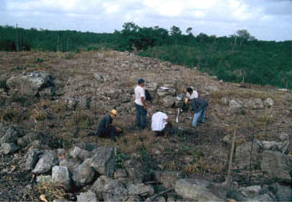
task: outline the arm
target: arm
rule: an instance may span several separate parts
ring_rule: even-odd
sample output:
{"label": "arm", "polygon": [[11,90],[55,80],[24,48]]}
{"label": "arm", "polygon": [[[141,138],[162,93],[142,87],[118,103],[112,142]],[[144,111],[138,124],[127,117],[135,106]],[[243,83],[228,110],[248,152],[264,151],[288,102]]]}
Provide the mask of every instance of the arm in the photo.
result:
{"label": "arm", "polygon": [[141,97],[141,99],[144,109],[147,110],[146,102],[144,97]]}

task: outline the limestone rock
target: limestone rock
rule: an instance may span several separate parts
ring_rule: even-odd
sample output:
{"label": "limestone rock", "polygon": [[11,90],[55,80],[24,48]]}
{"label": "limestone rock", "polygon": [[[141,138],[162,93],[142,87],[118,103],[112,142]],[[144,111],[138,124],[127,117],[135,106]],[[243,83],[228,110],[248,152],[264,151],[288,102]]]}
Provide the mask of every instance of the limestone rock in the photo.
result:
{"label": "limestone rock", "polygon": [[246,104],[247,107],[254,109],[260,109],[264,108],[264,105],[261,99],[257,98],[258,99],[253,99],[249,100]]}
{"label": "limestone rock", "polygon": [[176,100],[175,97],[169,96],[164,97],[161,101],[163,106],[167,108],[173,107],[175,103]]}
{"label": "limestone rock", "polygon": [[95,193],[89,190],[88,192],[82,193],[81,194],[77,196],[77,202],[97,202],[96,196]]}
{"label": "limestone rock", "polygon": [[127,174],[125,170],[123,169],[119,169],[115,171],[117,172],[114,173],[114,178],[116,179],[123,178],[127,177]]}
{"label": "limestone rock", "polygon": [[292,157],[278,152],[268,151],[264,151],[262,155],[261,168],[263,171],[268,173],[273,180],[276,180],[286,182],[291,182],[291,175],[290,175],[292,168]]}
{"label": "limestone rock", "polygon": [[210,86],[212,85],[208,86],[204,86],[204,88],[206,91],[212,93],[210,92],[215,92],[219,90],[220,89],[216,86]]}
{"label": "limestone rock", "polygon": [[81,163],[78,159],[68,158],[70,159],[65,158],[67,159],[62,159],[59,164],[61,166],[66,166],[70,172],[71,173],[75,172],[74,171]]}
{"label": "limestone rock", "polygon": [[32,170],[35,166],[38,160],[39,160],[39,156],[41,153],[41,151],[37,149],[31,148],[30,148],[26,154],[25,157],[26,161],[25,162],[25,170],[28,170],[26,171]]}
{"label": "limestone rock", "polygon": [[52,167],[58,164],[58,160],[55,152],[51,150],[46,150],[42,156],[41,156],[34,169],[32,172],[32,173],[39,174],[46,173],[50,171]]}
{"label": "limestone rock", "polygon": [[231,109],[235,109],[242,108],[242,105],[240,104],[236,101],[235,100],[231,100],[230,102],[229,100],[229,106]]}
{"label": "limestone rock", "polygon": [[64,166],[54,166],[52,170],[52,179],[54,182],[63,183],[67,191],[68,190],[71,188],[70,181],[71,181],[70,178],[68,168]]}
{"label": "limestone rock", "polygon": [[13,143],[3,143],[1,146],[0,151],[1,149],[4,154],[8,154],[13,153],[19,149],[20,148]]}
{"label": "limestone rock", "polygon": [[81,187],[91,182],[93,179],[95,173],[94,169],[90,166],[90,160],[88,159],[85,161],[75,169],[74,168],[73,175],[72,179],[76,187]]}
{"label": "limestone rock", "polygon": [[128,188],[129,194],[134,195],[139,195],[144,197],[153,195],[154,193],[154,189],[149,185],[145,185],[141,183],[142,184],[131,184]]}
{"label": "limestone rock", "polygon": [[99,147],[98,149],[97,147],[95,154],[90,159],[90,165],[100,174],[111,176],[113,176],[114,172],[114,168],[116,163],[116,158],[114,154],[114,148],[110,147]]}
{"label": "limestone rock", "polygon": [[140,165],[139,165],[135,163],[130,160],[128,160],[124,162],[125,169],[129,177],[129,179],[132,183],[139,184],[137,183],[142,183],[142,177],[143,177],[141,173],[142,172],[139,172],[141,169]]}
{"label": "limestone rock", "polygon": [[275,194],[277,201],[291,201],[292,197],[292,188],[289,186],[285,186],[278,184],[277,184],[274,186],[276,190],[275,189]]}
{"label": "limestone rock", "polygon": [[289,134],[287,133],[281,132],[283,133],[278,134],[277,137],[280,141],[288,141],[289,139]]}
{"label": "limestone rock", "polygon": [[260,154],[259,155],[260,149],[260,142],[257,140],[255,140],[252,146],[252,142],[249,142],[242,145],[236,147],[235,157],[235,161],[237,165],[240,169],[244,169],[248,168],[250,164],[250,159],[251,149],[253,146],[252,155],[252,160],[251,160],[253,168],[258,166],[259,162]]}
{"label": "limestone rock", "polygon": [[283,146],[284,147],[283,143],[274,141],[261,141],[261,143],[263,147],[264,150],[269,150],[278,151],[282,151]]}
{"label": "limestone rock", "polygon": [[10,93],[14,94],[18,93],[16,94],[27,96],[35,96],[42,89],[50,86],[54,86],[54,77],[46,72],[31,72],[30,74],[24,75],[13,76],[7,80],[7,85],[10,90]]}
{"label": "limestone rock", "polygon": [[274,105],[274,103],[273,99],[269,98],[268,98],[264,101],[264,105],[268,107],[270,107]]}
{"label": "limestone rock", "polygon": [[180,172],[174,171],[164,171],[162,172],[156,172],[155,175],[158,182],[163,183],[163,185],[166,189],[170,189],[174,187],[176,181],[182,177],[180,176],[182,176]]}
{"label": "limestone rock", "polygon": [[106,176],[102,176],[98,178],[92,186],[91,189],[97,196],[97,197],[105,199],[103,200],[106,201],[113,201],[113,200],[117,201],[121,201],[123,198],[123,197],[128,195],[128,191],[121,182],[117,181]]}
{"label": "limestone rock", "polygon": [[191,199],[199,202],[208,201],[226,201],[224,200],[213,193],[212,192],[210,188],[211,187],[211,183],[203,180],[191,179],[179,179],[175,184],[175,189],[176,193],[185,199]]}
{"label": "limestone rock", "polygon": [[82,149],[79,149],[81,148],[75,146],[70,152],[69,155],[73,158],[77,158],[83,161],[91,156],[90,152],[86,150]]}
{"label": "limestone rock", "polygon": [[28,146],[29,144],[35,140],[39,140],[43,135],[43,133],[37,132],[29,132],[29,133],[22,137],[17,140],[17,144],[22,147]]}
{"label": "limestone rock", "polygon": [[11,126],[5,127],[3,125],[2,131],[0,135],[0,144],[7,143],[12,143],[16,142],[18,138],[24,135],[24,134],[20,129],[20,128],[13,126],[9,125]]}

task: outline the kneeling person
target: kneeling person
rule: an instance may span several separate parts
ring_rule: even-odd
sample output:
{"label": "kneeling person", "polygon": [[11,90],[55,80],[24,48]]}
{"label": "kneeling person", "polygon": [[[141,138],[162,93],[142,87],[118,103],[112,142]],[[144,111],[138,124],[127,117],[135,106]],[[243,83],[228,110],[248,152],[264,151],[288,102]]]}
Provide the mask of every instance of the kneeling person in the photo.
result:
{"label": "kneeling person", "polygon": [[151,124],[152,132],[153,130],[156,134],[156,136],[162,136],[167,137],[169,133],[171,125],[171,123],[168,117],[165,113],[158,111],[152,115],[152,120]]}
{"label": "kneeling person", "polygon": [[105,115],[101,121],[100,122],[98,126],[97,132],[96,132],[99,137],[108,138],[110,138],[114,140],[116,139],[117,133],[121,133],[122,131],[122,129],[118,127],[113,125],[113,119],[116,118],[117,114],[117,111],[113,109],[113,110],[110,111],[110,114]]}

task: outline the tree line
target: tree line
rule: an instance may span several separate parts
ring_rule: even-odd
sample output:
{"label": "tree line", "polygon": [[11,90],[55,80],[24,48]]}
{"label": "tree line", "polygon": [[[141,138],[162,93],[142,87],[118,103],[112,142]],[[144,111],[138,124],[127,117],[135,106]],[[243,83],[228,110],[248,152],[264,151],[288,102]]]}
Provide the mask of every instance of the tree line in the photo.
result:
{"label": "tree line", "polygon": [[259,41],[246,30],[239,30],[234,34],[230,36],[217,37],[214,35],[209,36],[203,33],[194,36],[191,27],[187,28],[184,35],[179,27],[174,25],[168,30],[157,26],[151,27],[140,27],[132,22],[128,22],[123,25],[123,29],[119,31],[115,30],[114,33],[99,33],[72,31],[55,31],[31,29],[26,29],[9,26],[0,26],[0,51],[27,51],[31,50],[40,51],[60,51],[65,52],[72,51],[76,52],[102,49],[111,49],[121,51],[134,51],[141,56],[153,57],[191,68],[195,67],[204,72],[217,76],[225,81],[236,82],[242,82],[266,85],[271,85],[292,89],[292,41],[277,42],[273,41]]}

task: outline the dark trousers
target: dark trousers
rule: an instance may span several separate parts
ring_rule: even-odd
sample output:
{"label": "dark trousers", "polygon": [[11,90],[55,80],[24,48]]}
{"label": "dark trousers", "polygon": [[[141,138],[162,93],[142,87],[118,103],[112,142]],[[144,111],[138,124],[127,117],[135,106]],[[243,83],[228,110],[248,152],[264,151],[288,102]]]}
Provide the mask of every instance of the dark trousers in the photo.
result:
{"label": "dark trousers", "polygon": [[146,126],[146,119],[147,111],[143,108],[145,107],[135,104],[136,108],[136,125],[140,127],[142,129],[144,129]]}
{"label": "dark trousers", "polygon": [[171,123],[167,123],[162,131],[154,131],[157,137],[158,136],[165,136],[167,134],[168,135],[170,131],[170,129],[172,125]]}
{"label": "dark trousers", "polygon": [[108,138],[115,139],[117,134],[117,131],[115,127],[113,126],[109,126],[108,128],[104,128],[99,131],[98,132],[98,136],[102,138]]}

